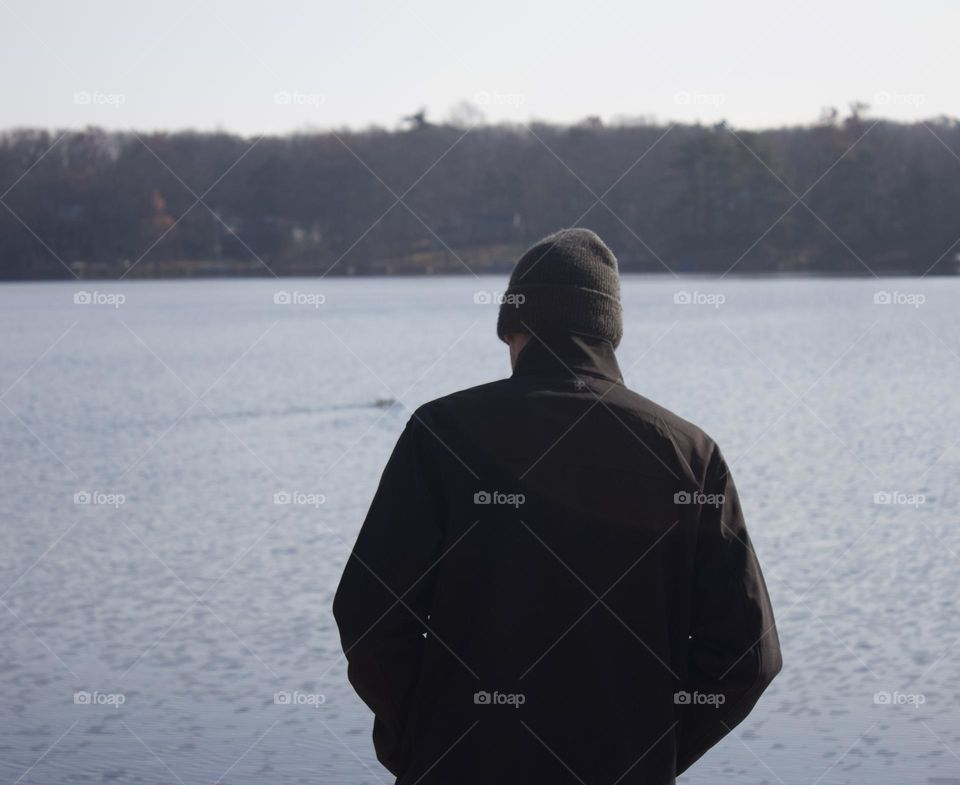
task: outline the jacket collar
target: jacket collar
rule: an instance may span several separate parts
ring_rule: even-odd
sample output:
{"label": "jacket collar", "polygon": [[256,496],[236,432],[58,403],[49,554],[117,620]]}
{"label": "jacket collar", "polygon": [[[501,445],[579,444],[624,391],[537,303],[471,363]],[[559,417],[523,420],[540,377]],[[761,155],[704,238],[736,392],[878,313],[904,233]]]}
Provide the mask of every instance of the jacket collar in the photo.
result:
{"label": "jacket collar", "polygon": [[519,354],[513,373],[513,377],[534,376],[550,376],[566,378],[583,374],[622,384],[622,374],[616,359],[613,346],[609,341],[579,334],[566,333],[546,334],[533,335]]}

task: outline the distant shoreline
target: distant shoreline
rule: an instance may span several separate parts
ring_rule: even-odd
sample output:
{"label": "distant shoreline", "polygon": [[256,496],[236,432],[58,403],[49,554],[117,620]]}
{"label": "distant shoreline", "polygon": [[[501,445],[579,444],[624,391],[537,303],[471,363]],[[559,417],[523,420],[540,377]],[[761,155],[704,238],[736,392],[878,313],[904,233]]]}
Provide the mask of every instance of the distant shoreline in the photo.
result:
{"label": "distant shoreline", "polygon": [[[272,280],[277,281],[315,281],[328,280],[361,282],[370,280],[383,281],[391,280],[434,279],[503,278],[505,286],[509,272],[480,271],[474,276],[469,272],[444,271],[437,273],[425,273],[419,272],[384,274],[337,274],[308,276],[298,275],[211,275],[111,278],[100,277],[78,278],[0,279],[0,285],[35,284],[143,284],[147,283],[196,281],[201,282],[242,282]],[[960,272],[951,274],[940,272],[923,274],[906,271],[898,272],[881,271],[874,276],[869,273],[816,271],[732,271],[728,273],[695,271],[674,272],[636,271],[621,271],[621,277],[625,280],[642,278],[723,280],[728,279],[745,280],[800,279],[816,280],[827,279],[842,280],[933,279],[960,279]]]}
{"label": "distant shoreline", "polygon": [[37,128],[0,134],[0,182],[10,183],[0,214],[0,280],[84,279],[375,276],[507,273],[530,243],[566,225],[594,229],[615,252],[623,273],[728,274],[845,277],[960,273],[960,179],[957,174],[960,120],[945,118],[907,124],[869,117],[857,103],[846,117],[830,111],[809,127],[745,132],[724,124],[606,125],[597,120],[566,126],[503,127],[420,123],[404,130],[314,134],[246,141],[230,134],[181,133],[123,134],[93,127],[61,136]]}

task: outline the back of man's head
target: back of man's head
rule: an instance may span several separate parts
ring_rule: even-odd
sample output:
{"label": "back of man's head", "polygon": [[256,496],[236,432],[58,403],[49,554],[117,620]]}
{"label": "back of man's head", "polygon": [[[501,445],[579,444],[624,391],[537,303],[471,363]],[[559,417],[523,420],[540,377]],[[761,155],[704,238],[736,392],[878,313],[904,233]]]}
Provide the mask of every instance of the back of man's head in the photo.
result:
{"label": "back of man's head", "polygon": [[497,327],[498,336],[505,341],[509,335],[532,334],[576,333],[609,341],[615,347],[619,345],[623,331],[623,313],[620,298],[620,281],[616,257],[597,234],[587,229],[573,228],[561,230],[538,241],[521,256],[511,275],[508,288],[500,308]]}

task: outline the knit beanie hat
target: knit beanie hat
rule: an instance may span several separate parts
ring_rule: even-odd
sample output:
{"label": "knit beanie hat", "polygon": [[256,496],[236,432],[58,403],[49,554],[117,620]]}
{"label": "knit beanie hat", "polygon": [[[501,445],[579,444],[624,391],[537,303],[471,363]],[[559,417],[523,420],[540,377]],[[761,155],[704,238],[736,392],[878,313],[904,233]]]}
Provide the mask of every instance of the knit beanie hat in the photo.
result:
{"label": "knit beanie hat", "polygon": [[528,333],[555,332],[584,334],[610,341],[614,347],[618,346],[623,332],[619,274],[617,261],[613,253],[595,233],[586,229],[573,228],[561,230],[538,241],[521,256],[512,273],[499,310],[497,333],[502,340],[510,333]]}

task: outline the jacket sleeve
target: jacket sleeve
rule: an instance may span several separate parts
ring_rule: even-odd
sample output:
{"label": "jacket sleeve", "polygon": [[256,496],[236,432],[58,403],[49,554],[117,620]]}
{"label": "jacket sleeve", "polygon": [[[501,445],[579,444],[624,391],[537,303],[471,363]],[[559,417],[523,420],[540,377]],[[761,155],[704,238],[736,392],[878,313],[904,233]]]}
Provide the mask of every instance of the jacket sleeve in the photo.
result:
{"label": "jacket sleeve", "polygon": [[772,609],[759,564],[747,532],[735,486],[719,450],[715,447],[707,469],[700,512],[693,578],[692,617],[689,646],[688,683],[682,690],[691,697],[678,699],[681,709],[677,773],[684,771],[746,717],[782,666],[781,655]]}
{"label": "jacket sleeve", "polygon": [[379,761],[398,777],[403,769],[403,737],[418,678],[425,641],[426,623],[432,591],[432,566],[438,557],[442,542],[440,498],[424,465],[419,435],[423,428],[411,419],[397,442],[344,571],[332,606],[348,665],[348,679],[375,716],[373,738]]}

